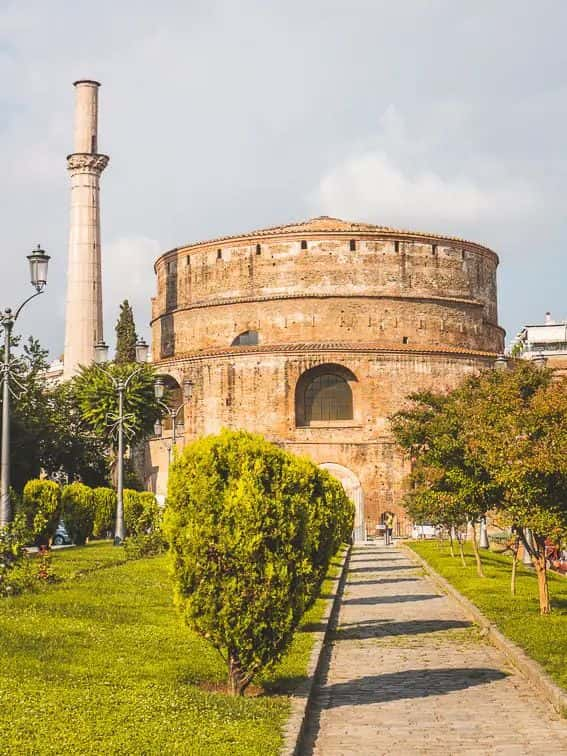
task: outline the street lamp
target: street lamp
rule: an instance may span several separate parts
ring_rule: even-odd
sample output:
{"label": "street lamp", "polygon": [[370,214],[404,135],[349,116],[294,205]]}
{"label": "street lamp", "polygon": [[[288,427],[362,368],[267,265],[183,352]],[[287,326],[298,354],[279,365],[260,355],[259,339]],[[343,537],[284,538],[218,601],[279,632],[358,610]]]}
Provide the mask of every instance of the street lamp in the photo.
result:
{"label": "street lamp", "polygon": [[[171,462],[171,455],[172,449],[176,447],[177,433],[177,418],[179,414],[184,407],[183,401],[178,408],[172,408],[162,400],[165,394],[165,380],[163,376],[157,376],[154,383],[154,393],[155,397],[167,416],[170,417],[172,424],[172,434],[171,445],[167,446],[168,454],[168,467]],[[187,378],[182,381],[182,391],[184,400],[189,401],[192,395],[193,382]],[[158,419],[154,425],[154,433],[156,437],[161,437],[163,432],[162,421]]]}
{"label": "street lamp", "polygon": [[125,538],[125,531],[123,497],[124,447],[124,399],[127,388],[133,378],[141,372],[147,360],[148,344],[142,338],[136,342],[136,362],[141,363],[139,367],[135,369],[125,378],[117,378],[101,366],[108,361],[109,348],[102,339],[94,346],[95,356],[95,363],[98,367],[108,378],[117,392],[119,405],[117,422],[118,438],[117,463],[117,494],[116,517],[114,544],[119,546]]}
{"label": "street lamp", "polygon": [[4,359],[1,367],[2,385],[2,431],[0,471],[1,480],[0,487],[0,528],[9,524],[12,519],[12,511],[10,499],[10,406],[11,336],[15,322],[26,304],[42,293],[47,283],[48,264],[50,257],[39,246],[27,256],[30,270],[30,281],[36,292],[22,302],[13,314],[11,308],[6,308],[0,316],[0,324],[4,330]]}

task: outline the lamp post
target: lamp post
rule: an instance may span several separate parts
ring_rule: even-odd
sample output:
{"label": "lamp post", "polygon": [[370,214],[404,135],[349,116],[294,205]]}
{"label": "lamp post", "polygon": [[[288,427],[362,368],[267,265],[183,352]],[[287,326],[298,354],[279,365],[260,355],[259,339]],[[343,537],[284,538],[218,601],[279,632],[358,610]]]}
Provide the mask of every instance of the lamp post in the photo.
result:
{"label": "lamp post", "polygon": [[108,347],[102,340],[95,345],[95,362],[100,370],[109,378],[118,395],[118,411],[117,424],[118,438],[117,461],[117,500],[114,545],[120,545],[125,537],[125,532],[123,498],[124,436],[124,400],[126,391],[132,379],[142,371],[143,365],[147,362],[148,346],[144,340],[139,340],[136,344],[136,362],[142,364],[131,372],[125,379],[115,377],[101,366],[108,361]]}
{"label": "lamp post", "polygon": [[30,282],[36,290],[34,294],[23,301],[14,313],[10,308],[6,308],[0,316],[0,324],[4,330],[4,359],[1,367],[2,383],[2,431],[0,473],[1,480],[0,489],[0,528],[9,524],[12,519],[12,511],[10,497],[10,405],[11,337],[15,322],[26,304],[42,293],[47,283],[48,264],[50,257],[38,245],[36,250],[27,256],[30,269]]}
{"label": "lamp post", "polygon": [[[177,425],[176,421],[179,414],[184,408],[185,402],[182,402],[178,408],[170,408],[163,400],[165,393],[165,380],[163,376],[158,376],[155,381],[154,386],[154,391],[155,397],[167,416],[172,420],[172,435],[171,444],[168,448],[168,468],[171,463],[172,448],[175,448],[177,437],[176,433]],[[182,388],[183,400],[189,401],[192,395],[193,383],[189,378],[183,379]],[[161,437],[163,432],[162,421],[158,419],[154,425],[154,432],[157,437]]]}

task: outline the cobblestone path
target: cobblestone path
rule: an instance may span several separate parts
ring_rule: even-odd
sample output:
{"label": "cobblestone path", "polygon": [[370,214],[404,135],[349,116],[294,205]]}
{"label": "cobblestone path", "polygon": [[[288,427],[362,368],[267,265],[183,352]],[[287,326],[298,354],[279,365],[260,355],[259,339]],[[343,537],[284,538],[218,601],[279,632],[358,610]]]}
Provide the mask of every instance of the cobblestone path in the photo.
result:
{"label": "cobblestone path", "polygon": [[514,672],[500,652],[480,638],[478,629],[467,621],[453,602],[438,594],[432,582],[396,547],[369,545],[354,548],[327,671],[319,687],[307,733],[304,753],[320,756],[391,754],[567,754],[567,720],[562,720],[519,673]]}

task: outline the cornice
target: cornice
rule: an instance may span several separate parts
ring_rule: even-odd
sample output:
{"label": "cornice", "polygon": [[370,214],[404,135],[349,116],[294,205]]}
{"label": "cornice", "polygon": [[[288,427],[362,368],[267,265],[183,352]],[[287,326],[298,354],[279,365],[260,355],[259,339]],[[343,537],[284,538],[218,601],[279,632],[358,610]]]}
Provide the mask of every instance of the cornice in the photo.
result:
{"label": "cornice", "polygon": [[[484,308],[484,303],[479,300],[454,297],[432,296],[415,296],[400,294],[362,294],[358,293],[350,294],[324,292],[322,293],[305,293],[270,295],[260,296],[256,295],[201,301],[164,311],[150,321],[150,325],[164,317],[171,316],[175,313],[211,307],[228,306],[236,304],[244,304],[286,300],[335,299],[344,299],[355,300],[359,299],[372,300],[414,301],[421,303],[431,302],[436,304],[441,303],[449,303],[477,308]],[[499,328],[495,323],[494,327]]]}
{"label": "cornice", "polygon": [[489,360],[498,357],[498,352],[465,349],[458,347],[413,346],[409,345],[392,346],[377,342],[337,342],[306,342],[283,344],[270,344],[254,346],[245,346],[227,347],[220,349],[208,349],[189,351],[170,358],[154,361],[154,365],[158,370],[162,367],[176,365],[180,363],[193,363],[218,358],[226,358],[253,355],[261,355],[278,353],[308,355],[341,353],[379,355],[390,356],[447,356],[466,359],[475,358]]}
{"label": "cornice", "polygon": [[458,245],[493,257],[498,265],[499,260],[498,255],[490,248],[478,243],[457,237],[426,232],[405,230],[365,223],[353,222],[322,216],[321,217],[299,222],[250,231],[242,234],[221,236],[180,246],[164,252],[155,262],[154,269],[158,262],[180,252],[186,253],[195,250],[205,250],[211,247],[217,247],[219,243],[230,242],[236,245],[243,243],[248,244],[258,241],[276,239],[285,240],[310,239],[314,240],[331,238],[346,239],[362,239],[391,240],[430,243],[446,242],[450,246]]}

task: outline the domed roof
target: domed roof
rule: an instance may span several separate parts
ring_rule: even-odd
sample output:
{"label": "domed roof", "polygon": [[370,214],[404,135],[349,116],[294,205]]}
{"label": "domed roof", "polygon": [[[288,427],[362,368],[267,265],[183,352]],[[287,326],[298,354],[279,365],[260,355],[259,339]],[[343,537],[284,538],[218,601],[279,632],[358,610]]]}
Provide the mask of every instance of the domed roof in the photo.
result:
{"label": "domed roof", "polygon": [[397,237],[401,240],[436,240],[466,244],[488,252],[495,255],[493,251],[483,245],[457,237],[426,232],[405,230],[363,222],[346,220],[324,215],[298,222],[258,229],[239,234],[232,234],[182,245],[164,253],[164,256],[182,249],[188,249],[230,241],[236,241],[278,236],[336,233],[343,235],[354,234],[376,234],[391,237]]}

